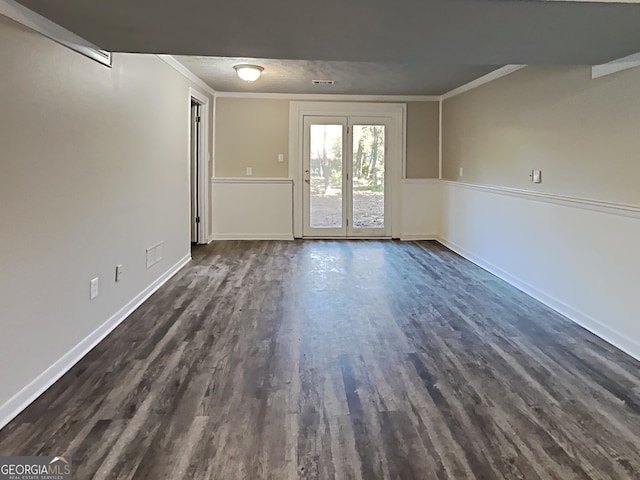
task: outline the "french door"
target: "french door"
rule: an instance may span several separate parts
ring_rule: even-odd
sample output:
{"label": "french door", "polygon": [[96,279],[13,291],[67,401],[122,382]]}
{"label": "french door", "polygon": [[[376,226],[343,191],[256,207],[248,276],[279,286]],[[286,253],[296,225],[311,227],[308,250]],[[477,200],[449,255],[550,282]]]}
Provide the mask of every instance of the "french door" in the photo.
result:
{"label": "french door", "polygon": [[304,116],[303,165],[303,200],[304,214],[303,237],[323,238],[390,237],[390,209],[386,196],[388,182],[387,167],[387,133],[393,119],[385,117],[316,116]]}

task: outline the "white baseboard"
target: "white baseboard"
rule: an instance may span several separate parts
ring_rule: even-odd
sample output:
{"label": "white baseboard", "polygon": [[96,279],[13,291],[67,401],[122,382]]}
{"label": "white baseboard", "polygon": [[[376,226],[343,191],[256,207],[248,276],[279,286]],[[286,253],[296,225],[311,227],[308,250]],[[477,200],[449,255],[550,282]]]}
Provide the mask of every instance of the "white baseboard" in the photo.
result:
{"label": "white baseboard", "polygon": [[401,241],[412,241],[431,240],[435,240],[439,241],[440,237],[436,234],[403,234],[399,237]]}
{"label": "white baseboard", "polygon": [[184,257],[123,307],[104,323],[69,351],[0,407],[0,430],[34,401],[78,362],[129,316],[137,308],[163,285],[185,265],[192,259],[190,254]]}
{"label": "white baseboard", "polygon": [[437,241],[470,261],[498,277],[566,317],[577,324],[638,360],[640,360],[640,344],[630,339],[626,336],[608,327],[601,322],[563,302],[487,261],[449,240],[438,236]]}
{"label": "white baseboard", "polygon": [[213,240],[293,240],[294,238],[292,234],[213,234]]}

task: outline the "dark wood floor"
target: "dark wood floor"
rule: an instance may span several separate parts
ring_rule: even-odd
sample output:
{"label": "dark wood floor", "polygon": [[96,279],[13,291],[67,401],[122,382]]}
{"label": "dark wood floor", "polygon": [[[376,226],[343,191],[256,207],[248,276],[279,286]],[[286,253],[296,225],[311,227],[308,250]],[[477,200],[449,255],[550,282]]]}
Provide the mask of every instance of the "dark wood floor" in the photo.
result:
{"label": "dark wood floor", "polygon": [[0,455],[72,454],[76,479],[333,479],[640,479],[640,364],[527,296],[435,243],[297,241],[293,242],[219,242],[195,251],[194,260],[30,407],[0,432]]}

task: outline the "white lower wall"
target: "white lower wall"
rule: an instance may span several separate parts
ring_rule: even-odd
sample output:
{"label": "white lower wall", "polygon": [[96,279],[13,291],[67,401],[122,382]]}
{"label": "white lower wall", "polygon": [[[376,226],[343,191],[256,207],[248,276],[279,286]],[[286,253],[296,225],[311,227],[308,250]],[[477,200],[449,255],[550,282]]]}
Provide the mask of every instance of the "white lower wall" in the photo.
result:
{"label": "white lower wall", "polygon": [[637,299],[640,283],[640,256],[638,252],[640,237],[640,208],[581,202],[527,194],[514,194],[507,189],[496,189],[443,182],[443,218],[441,236],[442,243],[563,314],[636,358],[640,359],[640,304]]}
{"label": "white lower wall", "polygon": [[[212,219],[214,240],[241,239],[293,239],[292,219],[293,211],[293,198],[292,181],[287,179],[214,178],[212,182]],[[439,180],[425,179],[404,179],[402,183],[401,210],[401,239],[406,240],[437,239],[441,229],[442,195],[442,186]]]}
{"label": "white lower wall", "polygon": [[442,200],[442,186],[439,180],[425,179],[404,179],[402,183],[401,240],[429,240],[438,238],[441,228]]}
{"label": "white lower wall", "polygon": [[292,181],[287,179],[244,179],[218,178],[212,180],[212,214],[213,240],[238,239],[266,239],[293,240],[293,204]]}

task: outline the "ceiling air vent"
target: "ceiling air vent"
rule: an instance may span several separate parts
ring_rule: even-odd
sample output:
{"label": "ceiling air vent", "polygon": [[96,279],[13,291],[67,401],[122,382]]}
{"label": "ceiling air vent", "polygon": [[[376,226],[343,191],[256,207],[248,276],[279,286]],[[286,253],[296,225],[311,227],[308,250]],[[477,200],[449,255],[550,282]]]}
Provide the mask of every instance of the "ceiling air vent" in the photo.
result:
{"label": "ceiling air vent", "polygon": [[320,85],[327,86],[334,85],[335,83],[335,81],[331,80],[312,80],[312,83],[315,85]]}

